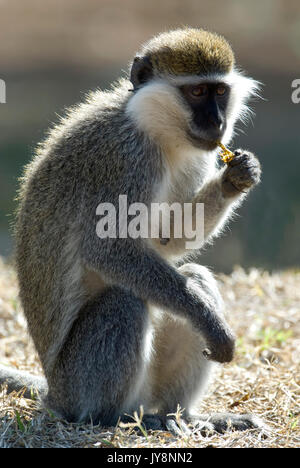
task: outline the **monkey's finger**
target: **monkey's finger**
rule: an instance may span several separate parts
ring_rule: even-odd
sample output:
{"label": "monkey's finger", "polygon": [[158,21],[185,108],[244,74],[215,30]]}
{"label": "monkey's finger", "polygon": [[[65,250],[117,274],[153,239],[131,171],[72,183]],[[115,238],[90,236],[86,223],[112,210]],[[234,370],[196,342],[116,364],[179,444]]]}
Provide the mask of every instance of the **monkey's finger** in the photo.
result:
{"label": "monkey's finger", "polygon": [[212,352],[207,348],[205,348],[202,353],[205,358],[209,360],[211,359]]}
{"label": "monkey's finger", "polygon": [[191,432],[186,423],[181,419],[178,423],[175,419],[171,417],[167,417],[165,421],[165,424],[168,431],[176,436],[190,435],[192,433]]}

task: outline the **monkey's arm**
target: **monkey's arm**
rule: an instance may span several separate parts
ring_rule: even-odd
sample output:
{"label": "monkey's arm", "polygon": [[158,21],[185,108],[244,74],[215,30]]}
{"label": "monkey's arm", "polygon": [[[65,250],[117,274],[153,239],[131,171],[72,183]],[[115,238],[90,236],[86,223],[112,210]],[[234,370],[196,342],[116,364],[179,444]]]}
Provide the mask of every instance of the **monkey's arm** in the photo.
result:
{"label": "monkey's arm", "polygon": [[232,359],[234,348],[234,338],[222,315],[220,299],[215,290],[215,286],[210,284],[209,278],[203,277],[203,288],[199,288],[192,280],[181,274],[158,255],[155,251],[148,247],[146,243],[132,239],[99,239],[96,235],[92,237],[87,231],[83,245],[83,257],[88,267],[98,272],[111,283],[130,290],[138,297],[155,304],[179,316],[190,320],[196,329],[203,335],[211,354],[210,358],[220,362],[227,362]]}
{"label": "monkey's arm", "polygon": [[[205,183],[193,199],[186,201],[193,204],[192,213],[192,218],[193,230],[197,229],[196,210],[196,205],[201,203],[204,204],[204,225],[199,225],[203,231],[204,237],[201,244],[194,248],[200,248],[206,240],[212,236],[217,235],[231,215],[234,209],[238,207],[244,199],[247,192],[259,182],[261,171],[259,162],[253,154],[242,150],[238,150],[234,152],[236,157],[223,168],[210,180]],[[186,247],[186,243],[190,240],[183,236],[182,238],[174,238],[173,232],[174,226],[171,226],[171,239],[168,239],[166,245],[160,248],[178,253],[183,252]]]}
{"label": "monkey's arm", "polygon": [[261,170],[259,161],[252,153],[238,149],[235,153],[235,158],[229,162],[227,166],[220,171],[214,179],[206,184],[199,192],[193,201],[193,204],[200,203],[204,203],[204,210],[205,214],[204,221],[204,238],[206,239],[210,236],[216,234],[222,227],[232,211],[232,209],[240,204],[246,193],[260,181]]}
{"label": "monkey's arm", "polygon": [[223,226],[230,215],[234,207],[239,205],[243,197],[243,193],[234,193],[232,197],[224,196],[223,185],[223,179],[225,171],[223,168],[215,177],[204,185],[192,201],[193,205],[193,216],[195,216],[196,203],[204,203],[204,241],[208,239],[211,236],[216,235]]}

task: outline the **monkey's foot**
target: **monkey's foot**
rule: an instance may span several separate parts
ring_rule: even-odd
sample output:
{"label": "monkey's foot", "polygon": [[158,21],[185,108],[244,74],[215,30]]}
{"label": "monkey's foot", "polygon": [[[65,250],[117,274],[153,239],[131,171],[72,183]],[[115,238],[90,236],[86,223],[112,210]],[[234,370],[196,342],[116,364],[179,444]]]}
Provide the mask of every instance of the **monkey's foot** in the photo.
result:
{"label": "monkey's foot", "polygon": [[[251,429],[256,429],[266,434],[267,427],[262,420],[254,415],[250,414],[215,413],[211,414],[203,414],[192,416],[186,416],[178,418],[174,415],[169,415],[165,416],[157,414],[144,414],[141,423],[142,429],[146,431],[167,431],[176,436],[190,435],[197,432],[204,436],[208,436],[215,432],[222,434],[228,431],[243,431]],[[141,427],[133,422],[133,418],[129,416],[122,416],[121,421],[130,425],[137,431],[142,432]]]}
{"label": "monkey's foot", "polygon": [[187,423],[183,418],[178,419],[174,416],[167,416],[156,414],[144,414],[142,420],[139,424],[134,422],[134,418],[125,414],[121,418],[121,423],[129,426],[140,432],[147,431],[167,431],[177,436],[187,435],[191,433],[191,431],[188,427]]}
{"label": "monkey's foot", "polygon": [[217,413],[211,414],[201,414],[199,415],[186,417],[186,419],[193,432],[199,432],[203,435],[208,435],[212,432],[217,432],[221,434],[231,430],[236,431],[244,431],[250,429],[257,429],[264,432],[267,428],[263,421],[259,418],[251,414],[247,414]]}

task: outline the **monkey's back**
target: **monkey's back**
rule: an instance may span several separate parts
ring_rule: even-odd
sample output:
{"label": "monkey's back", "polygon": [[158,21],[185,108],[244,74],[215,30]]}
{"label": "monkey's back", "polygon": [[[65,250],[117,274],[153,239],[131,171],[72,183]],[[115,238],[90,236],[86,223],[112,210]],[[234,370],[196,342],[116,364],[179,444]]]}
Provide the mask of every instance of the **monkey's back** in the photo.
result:
{"label": "monkey's back", "polygon": [[[57,353],[59,349],[51,350],[53,342],[62,342],[84,302],[88,299],[82,287],[81,237],[84,205],[83,200],[103,188],[104,194],[109,182],[118,185],[118,166],[114,166],[114,174],[112,174],[112,162],[119,147],[111,144],[112,128],[119,128],[124,140],[119,143],[125,147],[125,151],[130,151],[130,141],[126,140],[126,122],[120,109],[114,104],[114,94],[96,92],[88,101],[69,111],[66,118],[50,132],[48,138],[38,148],[34,159],[26,168],[20,189],[19,204],[15,228],[16,246],[16,262],[20,291],[20,296],[29,329],[43,364],[48,365],[49,353]],[[121,164],[119,169],[121,179],[127,169]],[[89,211],[95,213],[96,206],[91,206]]]}
{"label": "monkey's back", "polygon": [[75,264],[78,253],[74,242],[72,249],[70,243],[76,236],[72,234],[72,229],[76,230],[76,210],[80,205],[79,194],[75,186],[76,176],[78,169],[70,153],[69,158],[61,153],[57,153],[57,148],[47,148],[45,143],[44,147],[40,149],[34,160],[26,169],[20,192],[20,201],[16,224],[16,262],[20,291],[20,296],[29,328],[37,349],[42,359],[50,345],[57,330],[57,320],[62,312],[59,299],[64,293],[63,282],[67,288],[67,271],[66,258],[67,252]]}

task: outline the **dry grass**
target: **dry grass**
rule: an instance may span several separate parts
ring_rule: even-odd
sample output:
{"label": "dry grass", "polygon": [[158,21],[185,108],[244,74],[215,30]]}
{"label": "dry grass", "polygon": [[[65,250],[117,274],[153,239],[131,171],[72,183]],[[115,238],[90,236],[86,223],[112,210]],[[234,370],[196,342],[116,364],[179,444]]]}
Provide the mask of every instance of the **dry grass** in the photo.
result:
{"label": "dry grass", "polygon": [[[215,434],[205,438],[197,433],[176,438],[167,432],[157,432],[141,436],[131,429],[119,428],[104,429],[90,425],[79,425],[69,424],[38,408],[37,403],[23,398],[15,394],[6,395],[5,390],[0,393],[0,447],[197,447],[299,447],[300,437],[299,421],[300,407],[300,377],[299,373],[300,353],[300,290],[299,286],[300,272],[293,271],[270,274],[252,269],[248,274],[238,267],[231,276],[220,275],[219,279],[220,287],[226,302],[228,319],[239,337],[236,356],[234,362],[220,369],[211,394],[202,403],[202,407],[207,411],[219,412],[228,410],[239,413],[252,412],[262,417],[270,427],[267,436],[256,431],[232,432],[225,435]],[[37,373],[41,371],[35,352],[26,332],[26,327],[17,297],[17,285],[14,271],[0,259],[0,362]]]}

